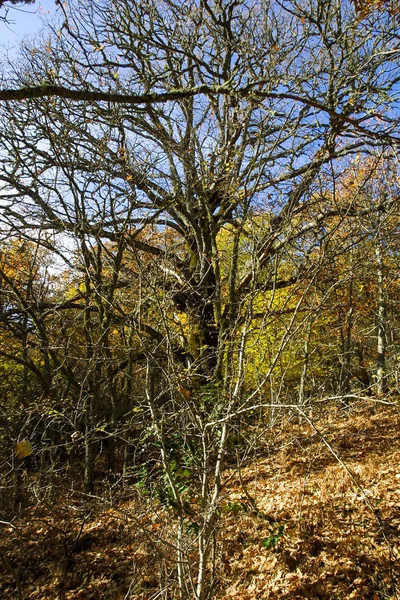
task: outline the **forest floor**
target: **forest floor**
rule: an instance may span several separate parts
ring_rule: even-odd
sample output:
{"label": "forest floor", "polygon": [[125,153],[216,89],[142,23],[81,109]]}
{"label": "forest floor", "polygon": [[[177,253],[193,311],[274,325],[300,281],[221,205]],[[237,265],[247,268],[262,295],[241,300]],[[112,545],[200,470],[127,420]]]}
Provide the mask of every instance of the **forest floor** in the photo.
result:
{"label": "forest floor", "polygon": [[[240,469],[227,469],[221,508],[221,521],[218,533],[222,549],[216,559],[217,583],[212,597],[218,600],[334,599],[385,600],[400,598],[400,412],[398,404],[386,405],[369,401],[346,408],[330,408],[312,416],[312,422],[295,423],[287,420],[269,430],[263,449],[243,463]],[[129,490],[111,486],[100,495],[89,498],[65,485],[66,477],[60,477],[58,493],[51,501],[43,499],[37,483],[37,501],[20,512],[11,525],[2,524],[0,587],[0,598],[31,600],[51,599],[70,600],[152,600],[175,597],[161,591],[173,579],[175,553],[171,533],[171,511],[149,499],[146,503],[137,489]]]}

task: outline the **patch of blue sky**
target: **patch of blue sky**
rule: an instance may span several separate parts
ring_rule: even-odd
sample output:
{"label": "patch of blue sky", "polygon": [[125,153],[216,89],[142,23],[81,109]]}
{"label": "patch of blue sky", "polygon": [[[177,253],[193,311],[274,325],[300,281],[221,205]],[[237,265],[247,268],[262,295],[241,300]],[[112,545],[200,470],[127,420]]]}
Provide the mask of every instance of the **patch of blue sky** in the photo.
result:
{"label": "patch of blue sky", "polygon": [[36,0],[35,4],[27,5],[13,5],[5,3],[0,9],[0,56],[5,53],[9,54],[17,53],[20,44],[24,39],[28,38],[33,41],[39,33],[44,25],[56,17],[57,7],[55,0]]}

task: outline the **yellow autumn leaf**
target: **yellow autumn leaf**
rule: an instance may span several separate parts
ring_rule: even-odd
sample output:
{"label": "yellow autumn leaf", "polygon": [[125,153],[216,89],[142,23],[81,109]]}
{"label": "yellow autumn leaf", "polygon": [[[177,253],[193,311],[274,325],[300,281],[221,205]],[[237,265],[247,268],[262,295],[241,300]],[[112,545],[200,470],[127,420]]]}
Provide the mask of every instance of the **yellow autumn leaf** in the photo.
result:
{"label": "yellow autumn leaf", "polygon": [[26,440],[23,441],[19,442],[18,442],[15,447],[14,453],[17,459],[22,459],[29,456],[33,453],[33,450],[32,443]]}

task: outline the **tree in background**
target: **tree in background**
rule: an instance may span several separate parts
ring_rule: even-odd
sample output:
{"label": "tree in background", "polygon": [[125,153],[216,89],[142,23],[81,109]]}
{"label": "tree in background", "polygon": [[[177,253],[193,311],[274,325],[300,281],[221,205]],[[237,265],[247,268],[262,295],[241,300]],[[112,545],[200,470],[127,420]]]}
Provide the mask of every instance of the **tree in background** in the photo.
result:
{"label": "tree in background", "polygon": [[35,2],[35,0],[0,0],[0,8],[5,7],[3,6],[7,7],[7,5],[11,5],[14,6],[18,4],[34,4]]}
{"label": "tree in background", "polygon": [[8,21],[7,19],[9,10],[14,7],[18,5],[30,5],[35,3],[35,0],[0,0],[0,9],[5,9],[5,13],[4,15],[0,15],[0,21],[7,23]]}
{"label": "tree in background", "polygon": [[363,18],[369,15],[375,11],[387,10],[390,14],[394,16],[399,15],[400,9],[398,0],[353,0],[356,12]]}

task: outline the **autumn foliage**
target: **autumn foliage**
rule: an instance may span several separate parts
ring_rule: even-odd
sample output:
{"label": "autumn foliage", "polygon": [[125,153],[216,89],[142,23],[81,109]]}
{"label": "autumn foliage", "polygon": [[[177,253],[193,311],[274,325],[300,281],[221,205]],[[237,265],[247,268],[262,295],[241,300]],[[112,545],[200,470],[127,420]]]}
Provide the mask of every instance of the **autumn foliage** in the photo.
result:
{"label": "autumn foliage", "polygon": [[129,600],[300,598],[391,600],[398,596],[398,508],[395,502],[398,451],[397,414],[400,389],[399,234],[400,197],[398,84],[400,77],[398,24],[395,3],[328,0],[92,0],[57,3],[55,19],[39,37],[22,41],[18,57],[3,54],[0,71],[0,484],[2,595],[11,598],[119,598]]}
{"label": "autumn foliage", "polygon": [[354,4],[356,12],[361,16],[364,17],[372,13],[373,11],[378,10],[378,11],[387,10],[390,15],[395,16],[399,16],[400,10],[400,6],[398,0],[354,0]]}

